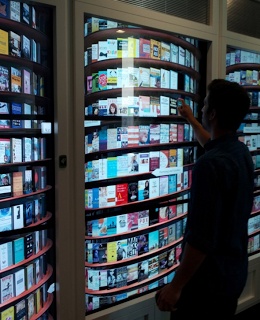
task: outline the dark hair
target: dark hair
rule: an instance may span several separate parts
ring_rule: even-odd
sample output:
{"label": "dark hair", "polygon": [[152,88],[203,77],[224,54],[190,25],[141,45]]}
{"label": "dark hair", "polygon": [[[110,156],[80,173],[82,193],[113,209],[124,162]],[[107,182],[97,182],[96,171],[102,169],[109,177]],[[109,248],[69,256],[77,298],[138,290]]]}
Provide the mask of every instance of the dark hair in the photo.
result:
{"label": "dark hair", "polygon": [[111,108],[112,106],[115,110],[115,114],[117,111],[117,107],[115,103],[111,103],[109,107],[109,113],[111,113]]}
{"label": "dark hair", "polygon": [[228,129],[236,131],[245,117],[250,107],[250,100],[249,96],[247,92],[242,86],[235,82],[231,82],[223,79],[214,79],[208,86],[208,97],[207,101],[208,105],[208,113],[215,108],[218,125],[223,129]]}

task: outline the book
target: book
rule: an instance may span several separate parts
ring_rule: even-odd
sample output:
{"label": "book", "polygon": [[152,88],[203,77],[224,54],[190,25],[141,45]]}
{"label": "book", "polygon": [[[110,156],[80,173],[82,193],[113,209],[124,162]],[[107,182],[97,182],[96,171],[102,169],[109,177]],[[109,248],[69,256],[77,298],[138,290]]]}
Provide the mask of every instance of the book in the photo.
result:
{"label": "book", "polygon": [[119,261],[123,260],[127,258],[127,239],[123,239],[121,240],[116,242],[117,246],[117,261]]}
{"label": "book", "polygon": [[10,138],[0,138],[0,163],[4,164],[5,163],[10,163],[11,161],[10,142]]}
{"label": "book", "polygon": [[107,40],[100,40],[102,41],[98,41],[98,61],[104,60],[107,59],[107,53],[108,49]]}
{"label": "book", "polygon": [[22,229],[24,226],[24,221],[23,208],[23,204],[17,204],[12,207],[13,226],[14,231],[15,230],[18,229]]}
{"label": "book", "polygon": [[34,284],[35,286],[35,278],[34,271],[34,267],[33,263],[31,263],[25,267],[26,284],[26,290],[29,290]]}
{"label": "book", "polygon": [[117,233],[123,233],[128,231],[127,220],[127,214],[121,214],[117,216]]}
{"label": "book", "polygon": [[120,205],[128,203],[128,184],[126,183],[116,184],[116,205]]}
{"label": "book", "polygon": [[139,39],[139,57],[142,58],[150,58],[151,54],[151,49],[150,44],[151,46],[150,39],[140,38]]}
{"label": "book", "polygon": [[128,185],[128,202],[133,202],[138,201],[138,182],[130,182]]}
{"label": "book", "polygon": [[106,70],[107,76],[107,89],[110,89],[117,88],[117,69],[115,68],[110,68]]}
{"label": "book", "polygon": [[117,280],[117,269],[115,268],[113,269],[108,269],[107,272],[107,287],[108,291],[110,289],[116,288]]}
{"label": "book", "polygon": [[31,42],[29,38],[27,36],[23,35],[22,36],[22,57],[28,59],[32,58],[31,57]]}
{"label": "book", "polygon": [[31,169],[28,169],[23,172],[23,192],[24,194],[28,194],[33,192],[33,173]]}
{"label": "book", "polygon": [[9,300],[14,297],[14,288],[13,275],[12,273],[2,277],[0,280],[1,299],[1,303],[5,303]]}
{"label": "book", "polygon": [[157,40],[153,39],[150,39],[150,57],[153,59],[161,59],[161,42]]}
{"label": "book", "polygon": [[13,241],[13,245],[14,259],[14,264],[16,264],[24,260],[25,259],[24,250],[24,238],[22,237],[20,238],[18,238]]}
{"label": "book", "polygon": [[147,117],[151,116],[150,98],[150,96],[144,96],[140,95],[139,98],[139,116],[142,117]]}
{"label": "book", "polygon": [[128,57],[128,39],[126,38],[117,38],[117,58],[123,58]]}
{"label": "book", "polygon": [[10,78],[9,68],[8,68],[4,66],[0,66],[0,91],[10,91],[10,81],[9,76]]}
{"label": "book", "polygon": [[139,180],[138,183],[138,200],[140,201],[144,200],[149,199],[149,180],[143,179],[145,180]]}
{"label": "book", "polygon": [[161,86],[161,73],[160,69],[154,67],[150,67],[150,87],[155,88],[160,88]]}
{"label": "book", "polygon": [[136,257],[138,254],[138,248],[137,250],[138,242],[138,237],[129,237],[131,238],[127,238],[127,257],[129,258]]}
{"label": "book", "polygon": [[161,71],[160,76],[161,81],[160,86],[162,88],[170,88],[170,71],[162,68],[160,70],[160,73]]}
{"label": "book", "polygon": [[1,0],[0,7],[0,17],[3,18],[9,18],[9,14],[10,6],[9,0]]}
{"label": "book", "polygon": [[167,245],[168,243],[168,227],[165,227],[159,230],[159,248],[161,248]]}
{"label": "book", "polygon": [[[9,53],[9,36],[8,32],[2,29],[0,29],[0,54],[8,55]],[[0,14],[1,16],[1,12],[0,10]]]}
{"label": "book", "polygon": [[20,300],[18,303],[16,303],[14,307],[15,309],[15,319],[18,320],[26,320],[27,318],[26,302],[25,299]]}
{"label": "book", "polygon": [[24,205],[24,225],[25,227],[31,225],[33,222],[33,200],[28,200]]}
{"label": "book", "polygon": [[11,320],[18,319],[20,318],[15,318],[14,306],[9,306],[9,307],[1,312],[1,320]]}
{"label": "book", "polygon": [[160,176],[159,179],[159,194],[160,196],[165,195],[169,194],[168,193],[168,176],[166,175],[164,176]]}
{"label": "book", "polygon": [[0,270],[3,270],[8,267],[12,265],[13,263],[13,246],[12,241],[7,241],[7,242],[0,244]]}
{"label": "book", "polygon": [[23,195],[23,172],[21,171],[17,171],[19,172],[13,172],[12,177],[12,193],[13,197],[17,197]]}
{"label": "book", "polygon": [[109,59],[113,59],[117,58],[117,39],[107,39],[107,58]]}
{"label": "book", "polygon": [[[22,104],[20,103],[12,102],[11,105],[11,113],[13,114],[17,114],[21,115],[22,113]],[[11,123],[12,128],[22,128],[23,126],[23,121],[19,119],[13,119]],[[21,81],[19,87],[17,90],[22,90],[21,89]],[[15,90],[17,89],[13,89]],[[19,91],[20,92],[22,91]]]}
{"label": "book", "polygon": [[14,288],[15,296],[19,296],[21,294],[25,291],[25,272],[24,268],[22,268],[18,270],[14,273]]}
{"label": "book", "polygon": [[159,273],[159,260],[158,256],[157,256],[150,258],[148,261],[148,278],[151,278],[155,276]]}
{"label": "book", "polygon": [[127,268],[127,285],[130,285],[138,281],[138,263],[133,263],[135,264],[128,265]]}
{"label": "book", "polygon": [[150,144],[150,126],[148,125],[139,125],[139,145],[143,145]]}
{"label": "book", "polygon": [[10,19],[15,21],[20,22],[21,16],[21,11],[20,2],[16,1],[10,1]]}
{"label": "book", "polygon": [[128,147],[134,147],[139,145],[139,126],[137,125],[135,126],[128,126]]}
{"label": "book", "polygon": [[160,142],[160,124],[150,124],[150,144],[159,144]]}
{"label": "book", "polygon": [[31,94],[31,72],[25,69],[23,69],[23,93],[30,94]]}
{"label": "book", "polygon": [[163,41],[161,43],[161,60],[166,61],[170,61],[171,59],[171,51],[170,44]]}
{"label": "book", "polygon": [[160,151],[150,151],[149,160],[149,165],[150,171],[153,171],[159,168],[160,166]]}
{"label": "book", "polygon": [[5,208],[1,208],[0,211],[0,232],[2,232],[12,230],[12,212],[11,207],[7,207]]}
{"label": "book", "polygon": [[145,228],[149,226],[149,210],[143,210],[138,212],[138,229],[140,229]]}
{"label": "book", "polygon": [[12,175],[11,173],[7,173],[5,174],[1,174],[0,177],[0,198],[4,198],[9,197],[11,196],[12,188]]}
{"label": "book", "polygon": [[139,67],[139,75],[138,86],[141,87],[150,87],[150,69],[145,67]]}
{"label": "book", "polygon": [[158,230],[153,230],[155,231],[149,232],[149,237],[148,235],[149,239],[148,241],[149,245],[149,252],[151,252],[157,250],[159,247],[159,234]]}
{"label": "book", "polygon": [[127,154],[128,162],[128,173],[135,174],[139,172],[139,154],[137,153],[129,153]]}
{"label": "book", "polygon": [[9,114],[9,103],[5,102],[0,102],[0,114]]}
{"label": "book", "polygon": [[138,229],[138,212],[131,212],[133,213],[128,213],[127,217],[127,221],[128,231],[133,231]]}
{"label": "book", "polygon": [[149,252],[149,234],[142,234],[138,236],[137,235],[138,241],[137,248],[138,252],[138,255],[141,255],[145,253]]}
{"label": "book", "polygon": [[22,3],[21,6],[21,16],[22,14],[21,18],[22,22],[23,22],[29,25],[30,23],[30,14],[31,16],[30,9],[30,5],[26,3]]}
{"label": "book", "polygon": [[149,195],[150,199],[153,198],[159,197],[160,193],[159,184],[159,178],[157,177],[155,178],[151,178],[149,181]]}
{"label": "book", "polygon": [[108,242],[107,245],[107,262],[113,262],[117,261],[117,242],[115,241],[111,241],[113,242]]}
{"label": "book", "polygon": [[21,36],[18,34],[12,31],[10,31],[9,34],[9,54],[16,57],[21,57]]}
{"label": "book", "polygon": [[32,161],[32,139],[28,137],[24,137],[21,139],[23,139],[22,143],[23,147],[23,162],[28,162]]}
{"label": "book", "polygon": [[148,278],[148,260],[144,260],[139,262],[138,263],[138,280],[139,282],[144,280]]}
{"label": "book", "polygon": [[158,259],[159,264],[159,268],[158,272],[159,274],[163,272],[163,271],[167,269],[168,261],[167,256],[167,252],[162,252],[164,253],[159,254]]}
{"label": "book", "polygon": [[26,299],[27,305],[27,309],[28,319],[31,319],[35,313],[36,312],[35,307],[35,298],[34,293],[31,293]]}

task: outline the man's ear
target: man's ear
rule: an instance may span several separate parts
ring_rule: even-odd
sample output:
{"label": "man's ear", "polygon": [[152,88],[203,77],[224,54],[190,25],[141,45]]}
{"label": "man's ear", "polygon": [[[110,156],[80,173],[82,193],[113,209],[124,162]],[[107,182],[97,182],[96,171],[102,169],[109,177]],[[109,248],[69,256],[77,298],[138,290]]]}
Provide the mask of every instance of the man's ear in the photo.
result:
{"label": "man's ear", "polygon": [[214,120],[216,117],[216,113],[215,109],[212,109],[210,113],[209,114],[209,120]]}

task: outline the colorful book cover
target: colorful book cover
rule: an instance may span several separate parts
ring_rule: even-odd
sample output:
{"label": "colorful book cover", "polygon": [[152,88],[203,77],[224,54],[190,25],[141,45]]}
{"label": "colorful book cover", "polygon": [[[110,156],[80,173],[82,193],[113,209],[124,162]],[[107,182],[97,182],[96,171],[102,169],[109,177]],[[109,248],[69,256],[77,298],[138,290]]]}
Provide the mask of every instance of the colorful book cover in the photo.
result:
{"label": "colorful book cover", "polygon": [[130,285],[138,281],[138,263],[133,263],[135,264],[127,265],[127,284]]}
{"label": "colorful book cover", "polygon": [[155,231],[149,232],[149,242],[148,240],[149,246],[149,252],[151,252],[157,250],[159,247],[159,234],[158,230],[153,230]]}
{"label": "colorful book cover", "polygon": [[150,171],[153,171],[159,168],[160,166],[160,152],[158,151],[150,151],[149,161]]}
{"label": "colorful book cover", "polygon": [[12,298],[14,297],[14,287],[13,278],[13,274],[10,274],[5,276],[0,279],[1,295],[1,303],[5,303],[6,302]]}
{"label": "colorful book cover", "polygon": [[160,69],[152,67],[150,67],[150,87],[155,88],[160,88],[161,86],[161,74]]}
{"label": "colorful book cover", "polygon": [[167,268],[168,261],[167,256],[167,252],[162,252],[164,253],[159,254],[158,258],[159,262],[159,271],[158,269],[159,274],[166,270]]}
{"label": "colorful book cover", "polygon": [[138,255],[141,255],[145,253],[149,252],[149,234],[143,234],[138,236],[138,243],[137,247],[138,251]]}
{"label": "colorful book cover", "polygon": [[24,237],[16,239],[13,242],[13,246],[14,246],[13,250],[14,254],[14,264],[16,264],[24,260],[25,259],[24,250]]}
{"label": "colorful book cover", "polygon": [[8,68],[4,66],[0,66],[0,91],[10,91],[10,81],[9,77],[10,75],[9,70]]}
{"label": "colorful book cover", "polygon": [[27,315],[26,308],[26,302],[24,298],[23,300],[22,300],[15,304],[14,309],[15,307],[15,316],[16,318],[14,319],[22,320],[26,320]]}
{"label": "colorful book cover", "polygon": [[19,171],[17,172],[13,172],[12,179],[12,193],[14,197],[20,196],[23,195],[23,172]]}
{"label": "colorful book cover", "polygon": [[138,200],[140,201],[144,200],[149,199],[149,180],[145,179],[143,180],[139,180],[138,183]]}
{"label": "colorful book cover", "polygon": [[177,175],[175,174],[173,175],[169,175],[168,180],[168,190],[169,194],[172,193],[173,193],[177,191]]}
{"label": "colorful book cover", "polygon": [[1,320],[8,320],[21,319],[16,317],[15,319],[15,315],[14,306],[11,306],[9,307],[3,311],[1,313]]}
{"label": "colorful book cover", "polygon": [[160,188],[159,181],[160,183],[159,177],[155,177],[157,178],[152,178],[148,181],[150,182],[149,185],[149,195],[150,199],[153,198],[159,197],[160,193]]}
{"label": "colorful book cover", "polygon": [[24,35],[22,35],[22,57],[28,59],[30,59],[31,53],[31,45],[30,41],[31,42],[29,38]]}
{"label": "colorful book cover", "polygon": [[168,243],[168,227],[165,227],[159,230],[159,248],[161,248],[167,245]]}
{"label": "colorful book cover", "polygon": [[151,56],[150,39],[148,39],[140,38],[139,41],[139,54],[140,58],[150,58]]}
{"label": "colorful book cover", "polygon": [[113,235],[117,233],[117,220],[115,216],[110,216],[112,217],[107,217],[107,235]]}
{"label": "colorful book cover", "polygon": [[115,67],[114,69],[110,68],[108,69],[107,70],[107,89],[111,89],[119,87],[117,85],[117,70]]}
{"label": "colorful book cover", "polygon": [[161,42],[157,40],[153,39],[150,39],[150,57],[153,59],[161,59]]}
{"label": "colorful book cover", "polygon": [[117,242],[115,241],[111,242],[108,242],[107,245],[107,262],[116,262],[117,260]]}
{"label": "colorful book cover", "polygon": [[117,176],[126,176],[128,173],[128,155],[126,154],[121,155],[117,156]]}
{"label": "colorful book cover", "polygon": [[117,274],[116,287],[119,288],[127,286],[127,266],[123,266],[116,269],[117,270]]}
{"label": "colorful book cover", "polygon": [[117,216],[117,224],[116,222],[117,228],[117,233],[123,233],[128,231],[127,219],[127,217],[128,219],[127,214],[121,214]]}
{"label": "colorful book cover", "polygon": [[10,163],[11,161],[11,153],[10,138],[0,138],[0,163],[4,164],[5,163]]}
{"label": "colorful book cover", "polygon": [[122,205],[128,203],[128,185],[127,183],[123,183],[121,184],[117,184],[116,187],[116,205]]}
{"label": "colorful book cover", "polygon": [[139,98],[139,116],[142,117],[148,116],[148,118],[151,114],[150,101],[150,96],[144,96],[140,95]]}
{"label": "colorful book cover", "polygon": [[107,90],[107,71],[105,70],[103,71],[98,71],[98,85],[99,91],[106,90]]}
{"label": "colorful book cover", "polygon": [[150,126],[148,125],[139,125],[139,145],[143,145],[150,144]]}
{"label": "colorful book cover", "polygon": [[0,270],[2,270],[12,265],[13,263],[13,245],[12,241],[8,241],[10,242],[7,242],[0,244]]}
{"label": "colorful book cover", "polygon": [[130,258],[136,257],[138,254],[138,248],[137,250],[138,242],[138,237],[129,237],[131,238],[127,238],[127,257]]}
{"label": "colorful book cover", "polygon": [[168,177],[167,175],[165,176],[160,176],[159,179],[159,192],[160,196],[167,195],[168,193]]}
{"label": "colorful book cover", "polygon": [[138,201],[138,182],[130,182],[128,185],[128,202],[133,202]]}
{"label": "colorful book cover", "polygon": [[9,103],[5,102],[0,102],[0,114],[9,114]]}
{"label": "colorful book cover", "polygon": [[141,87],[150,87],[150,69],[145,67],[139,67],[139,75],[138,86]]}
{"label": "colorful book cover", "polygon": [[128,147],[134,147],[139,145],[139,127],[138,125],[136,126],[128,126]]}
{"label": "colorful book cover", "polygon": [[158,256],[156,256],[154,257],[149,259],[148,262],[148,278],[151,278],[155,276],[159,273],[159,261]]}
{"label": "colorful book cover", "polygon": [[138,263],[138,280],[139,282],[147,279],[148,277],[148,260],[144,260],[139,262]]}
{"label": "colorful book cover", "polygon": [[11,90],[12,92],[21,93],[22,89],[22,83],[21,70],[17,68],[13,67],[11,67]]}
{"label": "colorful book cover", "polygon": [[[9,53],[8,47],[9,43],[9,36],[8,32],[2,29],[0,29],[0,54],[8,55]],[[0,12],[0,17],[1,15],[1,10]],[[0,2],[0,6],[1,8],[1,4]]]}
{"label": "colorful book cover", "polygon": [[128,218],[127,223],[128,227],[128,231],[133,231],[138,229],[138,212],[131,212],[133,213],[128,213]]}
{"label": "colorful book cover", "polygon": [[139,172],[139,154],[137,153],[129,153],[127,154],[128,160],[128,173],[135,174]]}
{"label": "colorful book cover", "polygon": [[117,261],[119,261],[123,260],[127,258],[127,239],[123,239],[121,240],[116,242],[117,244]]}
{"label": "colorful book cover", "polygon": [[170,44],[163,41],[161,43],[161,60],[166,61],[170,61],[171,55]]}
{"label": "colorful book cover", "polygon": [[159,144],[160,142],[160,124],[150,124],[150,144]]}
{"label": "colorful book cover", "polygon": [[144,211],[139,211],[138,214],[138,229],[140,229],[145,228],[149,226],[149,210],[142,210]]}
{"label": "colorful book cover", "polygon": [[12,212],[11,207],[7,207],[5,208],[1,208],[0,211],[0,231],[2,232],[12,230]]}

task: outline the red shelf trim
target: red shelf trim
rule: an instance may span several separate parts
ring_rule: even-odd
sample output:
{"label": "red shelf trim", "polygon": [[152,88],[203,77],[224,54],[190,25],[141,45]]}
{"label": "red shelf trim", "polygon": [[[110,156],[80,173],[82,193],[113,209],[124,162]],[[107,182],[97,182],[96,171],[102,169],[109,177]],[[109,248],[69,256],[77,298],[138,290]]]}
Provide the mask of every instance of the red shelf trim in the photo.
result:
{"label": "red shelf trim", "polygon": [[[52,303],[54,298],[53,299],[53,294],[50,294],[49,292],[46,303],[44,305],[38,313],[32,316],[33,317],[29,320],[35,320],[39,318],[44,312],[48,310]],[[52,316],[49,315],[49,319],[53,319]]]}

